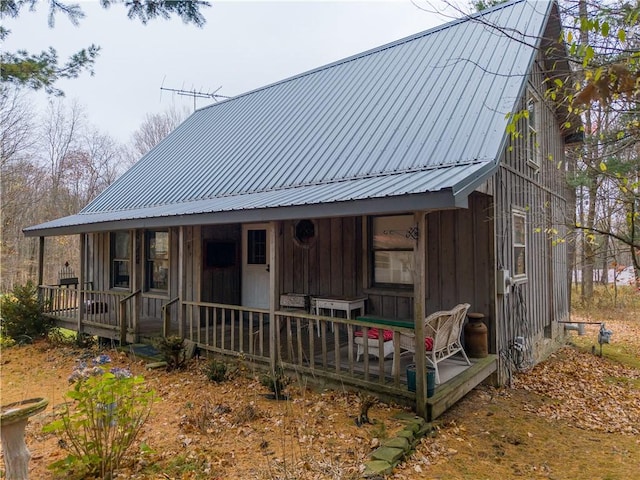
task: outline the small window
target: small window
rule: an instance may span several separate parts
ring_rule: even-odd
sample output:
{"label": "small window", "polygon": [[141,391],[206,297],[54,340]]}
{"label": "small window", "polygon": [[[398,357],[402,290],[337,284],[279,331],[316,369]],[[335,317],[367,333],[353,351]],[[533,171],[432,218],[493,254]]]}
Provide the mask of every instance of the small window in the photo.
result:
{"label": "small window", "polygon": [[526,262],[526,213],[522,210],[518,209],[514,209],[512,213],[513,227],[513,257],[514,261],[513,266],[513,277],[515,281],[524,281],[527,279]]}
{"label": "small window", "polygon": [[541,162],[541,151],[539,141],[540,119],[540,102],[537,96],[530,91],[527,100],[527,127],[526,138],[527,144],[526,148],[527,156],[527,164],[531,167],[537,170],[540,168]]}
{"label": "small window", "polygon": [[131,250],[130,235],[128,231],[111,232],[110,244],[111,262],[111,288],[130,288],[130,254]]}
{"label": "small window", "polygon": [[398,286],[407,287],[413,285],[414,257],[414,227],[413,216],[409,215],[395,216],[373,217],[371,221],[371,236],[370,241],[372,253],[372,278],[374,286]]}
{"label": "small window", "polygon": [[169,281],[169,233],[166,231],[149,231],[146,236],[146,279],[147,290],[168,291]]}
{"label": "small window", "polygon": [[261,229],[259,230],[247,230],[247,264],[267,264],[266,237],[266,229]]}

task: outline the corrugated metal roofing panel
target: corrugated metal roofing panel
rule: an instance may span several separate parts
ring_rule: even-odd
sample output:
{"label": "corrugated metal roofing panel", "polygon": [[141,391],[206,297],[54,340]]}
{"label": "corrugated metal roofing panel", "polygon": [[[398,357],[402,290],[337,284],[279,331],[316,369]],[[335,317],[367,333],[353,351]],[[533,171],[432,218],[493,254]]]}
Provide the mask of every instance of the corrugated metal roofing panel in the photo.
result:
{"label": "corrugated metal roofing panel", "polygon": [[471,181],[466,177],[497,161],[504,147],[506,114],[512,111],[520,95],[551,8],[550,1],[518,0],[354,56],[196,111],[163,141],[77,215],[66,222],[86,222],[89,217],[117,218],[131,211],[143,216],[195,214],[191,207],[199,204],[206,212],[280,207],[394,196],[451,189]]}

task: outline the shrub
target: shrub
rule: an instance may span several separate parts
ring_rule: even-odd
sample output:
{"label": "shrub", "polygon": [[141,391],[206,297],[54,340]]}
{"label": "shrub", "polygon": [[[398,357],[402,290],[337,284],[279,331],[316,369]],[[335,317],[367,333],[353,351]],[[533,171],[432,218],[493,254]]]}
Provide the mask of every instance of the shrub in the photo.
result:
{"label": "shrub", "polygon": [[127,451],[136,439],[149,416],[155,392],[144,389],[144,380],[142,376],[132,376],[128,370],[115,368],[108,370],[103,366],[110,361],[108,356],[102,355],[94,359],[91,366],[81,363],[74,371],[68,380],[75,382],[73,390],[67,392],[66,397],[72,401],[64,404],[58,418],[44,427],[43,431],[56,434],[60,444],[70,452],[65,459],[53,463],[48,467],[60,473],[109,478],[120,465]]}
{"label": "shrub", "polygon": [[209,362],[206,374],[208,379],[214,382],[219,383],[225,381],[227,377],[227,365],[223,362],[213,359]]}
{"label": "shrub", "polygon": [[285,375],[283,368],[277,364],[274,371],[263,376],[261,380],[262,385],[268,388],[272,393],[274,399],[278,400],[283,399],[288,399],[284,392],[285,388],[289,384],[291,379]]}
{"label": "shrub", "polygon": [[155,343],[158,349],[167,363],[167,369],[170,370],[184,368],[186,361],[186,352],[184,340],[181,336],[169,336],[157,339]]}
{"label": "shrub", "polygon": [[12,294],[7,295],[3,295],[0,301],[0,327],[2,336],[10,337],[18,341],[25,338],[29,340],[46,337],[49,331],[53,326],[53,320],[48,318],[43,315],[43,303],[38,298],[38,290],[36,285],[29,281],[24,286],[20,285],[15,286]]}

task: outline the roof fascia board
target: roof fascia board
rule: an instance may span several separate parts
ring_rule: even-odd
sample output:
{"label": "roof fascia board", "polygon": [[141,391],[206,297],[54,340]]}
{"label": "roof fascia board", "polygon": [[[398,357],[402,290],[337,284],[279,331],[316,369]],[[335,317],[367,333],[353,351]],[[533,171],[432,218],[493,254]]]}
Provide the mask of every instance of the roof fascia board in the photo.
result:
{"label": "roof fascia board", "polygon": [[393,197],[377,198],[346,202],[339,202],[311,205],[244,210],[146,218],[126,219],[121,220],[46,228],[35,228],[23,231],[26,237],[70,235],[93,232],[101,232],[130,229],[145,229],[200,225],[217,225],[235,223],[247,223],[308,218],[324,218],[396,213],[412,211],[446,209],[467,207],[467,200],[460,195],[453,195],[451,189],[435,192],[431,192]]}

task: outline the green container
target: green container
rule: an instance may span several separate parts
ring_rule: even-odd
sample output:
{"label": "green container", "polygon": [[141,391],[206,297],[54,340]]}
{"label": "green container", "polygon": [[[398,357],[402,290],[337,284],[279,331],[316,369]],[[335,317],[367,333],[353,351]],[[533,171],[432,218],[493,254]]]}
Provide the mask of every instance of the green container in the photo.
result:
{"label": "green container", "polygon": [[[435,391],[435,370],[433,367],[427,366],[426,380],[427,382],[427,397],[433,396]],[[416,391],[416,371],[415,364],[408,365],[406,370],[408,390],[414,392]]]}

